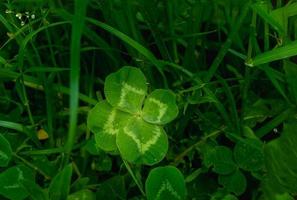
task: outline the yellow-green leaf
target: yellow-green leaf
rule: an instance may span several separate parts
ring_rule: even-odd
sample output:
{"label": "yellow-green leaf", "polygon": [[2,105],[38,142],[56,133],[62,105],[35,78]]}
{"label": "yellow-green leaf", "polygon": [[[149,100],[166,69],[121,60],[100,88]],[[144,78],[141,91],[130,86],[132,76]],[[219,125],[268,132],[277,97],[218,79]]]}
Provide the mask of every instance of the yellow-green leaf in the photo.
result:
{"label": "yellow-green leaf", "polygon": [[167,136],[165,132],[162,127],[155,125],[150,124],[144,121],[140,118],[135,118],[130,121],[124,128],[120,130],[119,134],[117,136],[116,140],[118,148],[123,158],[130,162],[135,163],[143,164],[152,165],[161,161],[164,157],[167,152],[168,148],[168,141]]}
{"label": "yellow-green leaf", "polygon": [[116,72],[111,74],[106,78],[105,83],[104,92],[107,100],[112,106],[120,109],[127,112],[132,113],[136,113],[140,112],[147,90],[146,78],[139,68],[126,66],[122,68]]}
{"label": "yellow-green leaf", "polygon": [[174,93],[169,90],[162,89],[158,89],[156,90],[155,90],[149,95],[145,101],[143,111],[143,119],[148,122],[151,123],[163,125],[170,122],[171,121],[177,116],[178,112],[178,108],[176,104],[175,95]]}
{"label": "yellow-green leaf", "polygon": [[95,105],[95,107],[90,110],[87,123],[90,130],[95,134],[96,146],[106,151],[113,151],[117,149],[116,144],[116,135],[118,134],[119,130],[125,123],[130,117],[130,115],[112,107],[107,101],[101,101]]}

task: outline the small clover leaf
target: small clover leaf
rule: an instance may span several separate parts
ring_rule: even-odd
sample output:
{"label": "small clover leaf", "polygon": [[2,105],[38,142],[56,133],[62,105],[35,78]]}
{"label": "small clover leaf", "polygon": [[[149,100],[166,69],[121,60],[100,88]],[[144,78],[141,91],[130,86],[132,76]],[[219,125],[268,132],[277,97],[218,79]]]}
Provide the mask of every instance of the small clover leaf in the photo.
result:
{"label": "small clover leaf", "polygon": [[236,169],[232,174],[224,175],[219,175],[218,182],[222,185],[227,189],[227,191],[235,193],[236,195],[240,195],[245,192],[247,185],[247,181],[245,175],[240,171],[242,170]]}
{"label": "small clover leaf", "polygon": [[123,158],[130,162],[135,163],[151,165],[161,161],[166,155],[168,148],[168,138],[162,126],[171,121],[177,116],[178,112],[174,93],[168,90],[160,89],[155,90],[145,99],[147,92],[146,80],[144,74],[138,68],[126,66],[116,72],[109,75],[106,79],[104,89],[106,100],[99,102],[89,113],[87,122],[90,130],[95,133],[96,146],[106,151],[119,151]]}
{"label": "small clover leaf", "polygon": [[107,100],[113,107],[117,107],[121,110],[131,113],[135,113],[140,112],[147,90],[146,79],[143,73],[138,68],[132,67],[127,66],[122,68],[118,71],[109,75],[106,79],[105,82],[104,92]]}
{"label": "small clover leaf", "polygon": [[234,161],[233,160],[232,150],[224,146],[217,146],[213,149],[210,149],[209,152],[206,153],[204,159],[204,163],[205,163],[207,167],[213,166],[213,171],[219,174],[227,175],[235,171],[236,169],[236,165]]}
{"label": "small clover leaf", "polygon": [[170,166],[166,166],[162,167],[158,167],[151,170],[146,181],[145,186],[146,193],[147,197],[148,200],[168,200],[166,199],[175,200],[184,200],[186,197],[186,187],[184,178],[182,173],[176,167]]}
{"label": "small clover leaf", "polygon": [[168,123],[174,119],[175,119],[178,113],[178,107],[177,107],[174,93],[168,90],[160,89],[156,89],[158,90],[155,90],[149,95],[145,101],[143,111],[143,119],[149,123],[160,124],[162,125]]}

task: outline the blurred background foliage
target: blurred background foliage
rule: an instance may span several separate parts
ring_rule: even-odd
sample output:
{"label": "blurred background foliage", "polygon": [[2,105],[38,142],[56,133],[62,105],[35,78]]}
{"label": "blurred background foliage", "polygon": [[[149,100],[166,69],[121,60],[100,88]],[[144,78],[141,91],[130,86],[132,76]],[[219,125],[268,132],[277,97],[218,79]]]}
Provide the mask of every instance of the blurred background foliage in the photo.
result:
{"label": "blurred background foliage", "polygon": [[[52,199],[69,199],[86,195],[88,199],[142,199],[141,193],[118,156],[108,154],[95,148],[93,136],[86,127],[86,117],[89,110],[97,101],[103,98],[103,84],[106,76],[126,65],[139,67],[147,77],[150,91],[157,88],[168,88],[176,93],[180,112],[178,118],[165,128],[169,138],[169,150],[166,157],[159,165],[175,165],[181,170],[187,183],[187,199],[208,200],[222,199],[226,200],[241,199],[292,200],[297,194],[297,154],[295,146],[297,138],[296,132],[297,74],[296,58],[297,50],[297,2],[293,0],[264,0],[260,1],[216,0],[96,0],[83,1],[38,0],[2,0],[0,7],[0,150],[8,155],[8,159],[0,162],[0,199],[46,199],[47,192]],[[71,148],[70,165],[65,165],[64,159],[69,125],[75,113],[69,103],[79,89],[78,118],[75,131],[75,145]],[[149,171],[155,166],[131,166],[137,179],[144,183]],[[79,61],[71,62],[76,56],[72,38],[81,31]],[[8,184],[16,184],[22,189],[17,192],[7,189]],[[14,176],[21,170],[29,176],[21,180]],[[85,19],[83,28],[73,23],[80,19]],[[72,80],[79,80],[79,88],[72,88]],[[79,66],[78,77],[73,74],[74,66]],[[83,10],[84,4],[88,4],[84,14]],[[4,181],[10,179],[17,183]]]}

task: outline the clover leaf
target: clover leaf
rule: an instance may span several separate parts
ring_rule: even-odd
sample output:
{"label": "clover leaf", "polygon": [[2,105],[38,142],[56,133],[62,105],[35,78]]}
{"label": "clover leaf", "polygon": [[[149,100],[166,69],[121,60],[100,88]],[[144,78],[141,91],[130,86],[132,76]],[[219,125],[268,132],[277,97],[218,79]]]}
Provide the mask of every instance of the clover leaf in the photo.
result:
{"label": "clover leaf", "polygon": [[122,156],[126,159],[135,163],[139,163],[152,164],[156,163],[163,159],[167,152],[168,146],[168,140],[165,132],[162,127],[150,124],[141,119],[131,120],[125,127],[121,129],[116,139],[117,145]]}
{"label": "clover leaf", "polygon": [[247,185],[247,181],[245,175],[241,172],[242,171],[238,169],[233,172],[233,173],[226,175],[219,175],[218,182],[222,185],[227,189],[227,191],[235,193],[236,195],[240,195],[245,192]]}
{"label": "clover leaf", "polygon": [[124,124],[128,121],[131,116],[127,113],[121,111],[113,107],[105,100],[103,100],[96,104],[94,108],[89,112],[87,123],[90,130],[95,133],[95,139],[97,146],[105,151],[114,151],[117,149],[116,142],[116,136],[119,131],[120,127],[124,126]]}
{"label": "clover leaf", "polygon": [[168,123],[177,117],[178,111],[174,93],[168,90],[160,89],[155,90],[147,96],[147,84],[145,76],[138,68],[126,66],[122,68],[118,71],[107,76],[105,82],[104,91],[106,99],[98,103],[89,113],[87,122],[89,128],[95,135],[96,146],[106,151],[114,151],[119,150],[121,156],[129,162],[143,164],[152,165],[161,161],[167,153],[168,147],[168,138],[162,126]]}
{"label": "clover leaf", "polygon": [[162,167],[158,167],[151,170],[146,181],[145,186],[146,193],[147,197],[148,200],[168,200],[166,199],[175,200],[184,200],[186,197],[186,187],[184,178],[180,170],[175,167],[171,166],[166,166]]}
{"label": "clover leaf", "polygon": [[18,165],[7,169],[5,171],[1,171],[0,176],[0,196],[2,200],[4,196],[6,199],[20,200],[24,199],[29,195],[27,190],[22,186],[22,182],[25,180],[31,181],[31,183],[34,179],[34,174],[32,170],[22,165]]}
{"label": "clover leaf", "polygon": [[225,146],[216,146],[216,147],[210,150],[205,154],[204,161],[207,167],[213,166],[213,171],[219,174],[226,175],[231,173],[236,170],[236,164],[233,159],[232,150],[229,148]]}
{"label": "clover leaf", "polygon": [[175,99],[174,93],[168,90],[161,89],[157,89],[152,92],[145,101],[143,111],[143,119],[148,122],[151,123],[160,124],[162,125],[167,123],[173,120],[177,116],[178,112],[178,108],[176,104]]}
{"label": "clover leaf", "polygon": [[143,73],[139,69],[132,67],[122,67],[118,72],[110,74],[106,79],[105,82],[104,92],[107,100],[112,106],[124,111],[134,114],[135,113],[140,112],[147,90],[146,79]]}

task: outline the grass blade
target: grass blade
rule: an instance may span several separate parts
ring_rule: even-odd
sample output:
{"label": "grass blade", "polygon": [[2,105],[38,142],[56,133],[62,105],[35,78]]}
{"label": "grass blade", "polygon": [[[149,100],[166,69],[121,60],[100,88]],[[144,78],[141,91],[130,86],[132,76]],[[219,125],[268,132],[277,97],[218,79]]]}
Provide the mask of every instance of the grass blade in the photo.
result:
{"label": "grass blade", "polygon": [[252,67],[267,63],[283,59],[291,57],[297,55],[297,41],[294,41],[284,46],[268,51],[258,55],[251,59],[252,60],[247,61],[246,65]]}
{"label": "grass blade", "polygon": [[70,72],[70,109],[69,126],[68,137],[66,143],[65,150],[66,156],[64,162],[64,167],[68,163],[70,156],[75,140],[77,125],[78,104],[79,100],[79,89],[80,67],[80,50],[81,46],[80,42],[84,25],[84,18],[85,18],[88,1],[82,0],[75,0],[75,14],[72,23],[71,47],[70,62],[71,69]]}
{"label": "grass blade", "polygon": [[269,6],[268,4],[261,1],[262,2],[258,2],[252,5],[252,9],[261,17],[277,31],[277,32],[282,33],[284,32],[284,30],[283,28],[278,22],[275,18],[274,15],[273,17],[269,11]]}
{"label": "grass blade", "polygon": [[260,128],[255,132],[255,135],[260,138],[264,136],[274,129],[276,127],[282,123],[290,116],[291,116],[294,111],[294,109],[289,108],[281,113],[266,124]]}
{"label": "grass blade", "polygon": [[[24,85],[31,88],[38,90],[44,90],[44,88],[40,80],[39,80],[34,77],[26,75],[23,75],[24,81]],[[12,81],[15,81],[20,75],[20,73],[14,72],[7,69],[1,69],[0,67],[0,78],[12,79]],[[69,94],[71,93],[69,88],[62,86],[64,85],[54,83],[53,86],[53,90],[57,91],[55,92],[60,92],[63,94],[71,95]],[[94,99],[87,96],[87,95],[80,93],[79,94],[79,100],[81,100],[81,101],[89,104],[94,105],[98,102]]]}
{"label": "grass blade", "polygon": [[230,33],[228,38],[221,48],[215,59],[211,65],[205,78],[205,82],[209,82],[215,74],[218,68],[229,49],[232,43],[232,41],[237,33],[245,18],[247,14],[249,9],[250,1],[248,1],[242,10],[237,22],[232,29]]}

